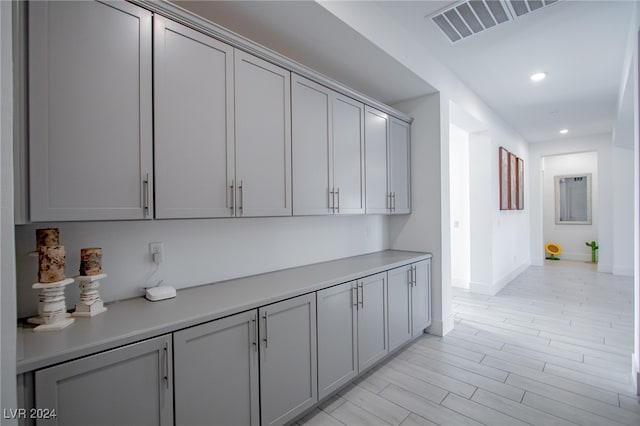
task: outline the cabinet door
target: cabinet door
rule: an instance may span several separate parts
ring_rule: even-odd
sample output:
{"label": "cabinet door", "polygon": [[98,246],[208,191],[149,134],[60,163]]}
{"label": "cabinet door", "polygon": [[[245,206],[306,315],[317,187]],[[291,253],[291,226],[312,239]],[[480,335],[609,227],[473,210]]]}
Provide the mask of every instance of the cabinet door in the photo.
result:
{"label": "cabinet door", "polygon": [[372,365],[387,354],[389,349],[386,323],[387,313],[386,294],[387,290],[386,281],[386,273],[381,273],[358,280],[359,303],[358,316],[358,346],[359,372],[363,371],[367,368]]}
{"label": "cabinet door", "polygon": [[388,271],[388,315],[389,349],[392,350],[400,346],[410,340],[412,336],[411,297],[412,275],[412,266],[410,265]]}
{"label": "cabinet door", "polygon": [[290,72],[239,50],[235,50],[235,101],[236,199],[239,216],[286,216],[292,214],[291,195],[291,179]]}
{"label": "cabinet door", "polygon": [[173,393],[171,353],[171,336],[162,336],[156,338],[37,371],[35,375],[36,399],[36,408],[56,409],[57,418],[49,420],[38,420],[37,425],[62,425],[66,426],[79,425],[173,425]]}
{"label": "cabinet door", "polygon": [[30,166],[30,213],[32,221],[149,219],[152,215],[153,174],[152,167],[152,120],[151,13],[127,2],[34,2],[29,4],[29,140]]}
{"label": "cabinet door", "polygon": [[318,398],[322,399],[348,382],[358,374],[357,343],[357,289],[356,282],[352,281],[325,289],[317,292],[318,352]]}
{"label": "cabinet door", "polygon": [[399,214],[403,214],[410,213],[410,199],[411,195],[410,186],[410,125],[402,121],[392,117],[390,124],[389,155],[390,157],[390,184],[392,196],[392,213]]}
{"label": "cabinet door", "polygon": [[179,425],[204,425],[213,422],[226,425],[259,425],[259,408],[257,311],[253,310],[174,333],[175,411],[175,422]]}
{"label": "cabinet door", "polygon": [[330,191],[332,184],[331,167],[332,150],[331,143],[331,90],[300,76],[293,74],[292,79],[292,119],[293,215],[319,215],[332,213]]}
{"label": "cabinet door", "polygon": [[287,300],[260,308],[259,313],[261,325],[260,332],[260,377],[261,425],[279,425],[291,420],[313,406],[317,401],[317,364],[316,341],[316,293]]}
{"label": "cabinet door", "polygon": [[364,160],[364,105],[348,97],[334,93],[332,105],[333,123],[333,189],[336,193],[335,213],[343,214],[364,214],[365,201]]}
{"label": "cabinet door", "polygon": [[431,259],[417,262],[414,266],[414,285],[412,288],[412,310],[413,324],[412,328],[414,336],[422,334],[427,327],[431,325]]}
{"label": "cabinet door", "polygon": [[389,118],[387,114],[381,112],[366,106],[365,109],[365,145],[366,159],[365,163],[366,181],[366,211],[368,214],[385,213],[389,213],[390,201],[390,192],[387,187],[388,179],[388,161],[387,143],[389,135]]}
{"label": "cabinet door", "polygon": [[156,218],[188,218],[227,217],[232,215],[229,186],[233,176],[233,48],[214,39],[165,18],[154,15],[154,88],[155,138]]}

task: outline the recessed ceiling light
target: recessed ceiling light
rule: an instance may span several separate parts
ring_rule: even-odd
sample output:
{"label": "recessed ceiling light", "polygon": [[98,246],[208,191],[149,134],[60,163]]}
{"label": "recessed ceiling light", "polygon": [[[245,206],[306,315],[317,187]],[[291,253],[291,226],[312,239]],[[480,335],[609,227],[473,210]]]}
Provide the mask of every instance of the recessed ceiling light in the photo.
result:
{"label": "recessed ceiling light", "polygon": [[540,72],[531,75],[530,78],[532,81],[537,82],[541,81],[545,79],[547,74],[544,72]]}
{"label": "recessed ceiling light", "polygon": [[562,129],[558,132],[561,134],[566,134],[570,131],[567,129]]}

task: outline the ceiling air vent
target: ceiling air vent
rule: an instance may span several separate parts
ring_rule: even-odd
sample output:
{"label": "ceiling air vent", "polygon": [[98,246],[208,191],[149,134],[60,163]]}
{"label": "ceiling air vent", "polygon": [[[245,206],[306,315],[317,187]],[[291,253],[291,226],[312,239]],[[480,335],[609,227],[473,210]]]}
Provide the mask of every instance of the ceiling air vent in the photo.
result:
{"label": "ceiling air vent", "polygon": [[481,32],[487,29],[519,17],[557,2],[558,0],[467,0],[437,13],[430,17],[451,42],[455,42]]}

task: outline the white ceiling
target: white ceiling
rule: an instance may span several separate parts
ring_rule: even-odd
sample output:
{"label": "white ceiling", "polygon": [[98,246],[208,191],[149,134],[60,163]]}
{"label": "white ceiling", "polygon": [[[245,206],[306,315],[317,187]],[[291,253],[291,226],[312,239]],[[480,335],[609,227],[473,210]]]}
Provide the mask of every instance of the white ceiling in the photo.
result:
{"label": "white ceiling", "polygon": [[[628,1],[562,1],[453,44],[445,38],[427,16],[457,1],[392,1],[358,2],[357,8],[379,7],[390,20],[394,20],[406,30],[406,36],[416,40],[486,102],[491,108],[530,142],[559,139],[559,128],[569,128],[571,137],[612,131],[621,79],[628,30],[634,4]],[[256,41],[386,104],[434,92],[432,87],[315,2],[303,1],[176,1],[182,6],[231,30]],[[548,72],[546,81],[534,84],[528,78],[535,71]]]}

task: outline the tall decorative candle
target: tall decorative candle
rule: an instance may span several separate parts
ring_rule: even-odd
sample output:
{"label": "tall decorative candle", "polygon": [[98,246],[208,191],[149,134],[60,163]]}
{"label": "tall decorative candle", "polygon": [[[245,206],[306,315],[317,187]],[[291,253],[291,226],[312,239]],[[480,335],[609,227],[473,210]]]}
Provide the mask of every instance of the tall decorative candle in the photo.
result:
{"label": "tall decorative candle", "polygon": [[81,276],[90,276],[102,274],[101,264],[102,252],[102,248],[82,248],[80,256],[81,260],[79,272]]}
{"label": "tall decorative candle", "polygon": [[57,228],[44,228],[42,229],[36,229],[36,239],[37,243],[36,247],[38,248],[42,246],[60,246],[59,229]]}
{"label": "tall decorative candle", "polygon": [[64,246],[56,245],[58,246],[41,246],[38,248],[39,260],[39,266],[38,281],[41,283],[49,283],[61,281],[65,279],[65,250]]}

